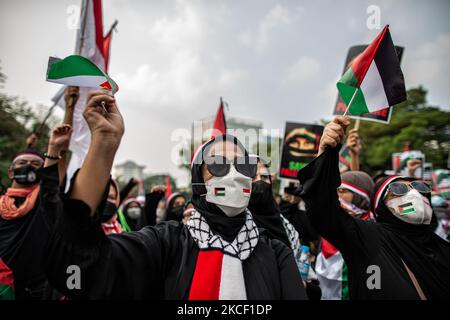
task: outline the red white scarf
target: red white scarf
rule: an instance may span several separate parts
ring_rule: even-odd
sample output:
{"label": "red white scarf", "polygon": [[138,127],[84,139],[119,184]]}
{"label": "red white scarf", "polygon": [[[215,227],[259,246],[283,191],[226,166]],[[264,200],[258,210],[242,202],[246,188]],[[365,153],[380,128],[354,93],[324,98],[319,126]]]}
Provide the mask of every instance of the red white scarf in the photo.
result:
{"label": "red white scarf", "polygon": [[247,209],[246,216],[246,220],[235,239],[230,243],[221,238],[219,235],[213,233],[208,224],[198,211],[195,211],[191,218],[186,225],[192,237],[200,249],[197,260],[189,295],[189,300],[246,300],[247,298],[244,278],[242,266],[242,262],[248,258],[258,243],[259,236],[259,232],[257,227],[253,220],[251,213]]}
{"label": "red white scarf", "polygon": [[101,224],[103,230],[106,235],[113,234],[119,234],[123,232],[123,230],[120,224],[117,220],[117,216],[116,215],[108,221],[104,223]]}
{"label": "red white scarf", "polygon": [[[10,220],[22,217],[31,211],[35,205],[39,192],[40,188],[39,183],[33,186],[28,188],[8,188],[6,194],[0,197],[0,217],[6,220]],[[18,207],[15,204],[15,198],[19,197],[26,198],[23,204]]]}

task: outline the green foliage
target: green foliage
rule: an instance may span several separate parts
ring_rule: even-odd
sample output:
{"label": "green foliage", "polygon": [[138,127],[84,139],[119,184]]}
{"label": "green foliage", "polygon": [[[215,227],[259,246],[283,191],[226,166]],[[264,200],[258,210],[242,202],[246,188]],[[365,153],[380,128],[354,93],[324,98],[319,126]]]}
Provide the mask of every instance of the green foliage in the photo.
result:
{"label": "green foliage", "polygon": [[408,100],[394,107],[390,123],[389,125],[382,124],[366,121],[361,121],[360,128],[360,135],[362,140],[363,146],[361,157],[362,169],[372,173],[378,170],[385,170],[391,168],[391,154],[395,152],[402,152],[405,144],[409,144],[409,150],[421,150],[426,156],[426,161],[433,163],[434,168],[446,168],[450,147],[450,112],[428,105],[426,99],[427,91],[421,87],[408,90]]}
{"label": "green foliage", "polygon": [[[33,132],[37,132],[40,128],[40,134],[37,146],[37,150],[46,151],[49,134],[49,126],[53,127],[58,121],[55,117],[51,117],[41,129],[41,124],[49,108],[44,106],[38,106],[38,108],[31,107],[27,102],[23,101],[16,97],[7,95],[1,92],[0,93],[0,182],[7,187],[9,184],[7,176],[7,171],[11,163],[12,157],[18,152],[26,148],[26,138]],[[0,72],[0,89],[6,78],[6,76]]]}

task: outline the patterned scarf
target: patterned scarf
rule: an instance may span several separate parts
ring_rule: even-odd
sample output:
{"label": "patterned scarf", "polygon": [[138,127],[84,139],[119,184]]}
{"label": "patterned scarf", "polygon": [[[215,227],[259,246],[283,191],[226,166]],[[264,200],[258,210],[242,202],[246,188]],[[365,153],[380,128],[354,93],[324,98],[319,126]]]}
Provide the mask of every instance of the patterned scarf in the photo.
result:
{"label": "patterned scarf", "polygon": [[280,215],[281,219],[290,243],[292,249],[294,253],[294,256],[297,257],[299,253],[300,246],[301,246],[299,233],[297,231],[293,225],[281,214]]}
{"label": "patterned scarf", "polygon": [[[6,194],[0,197],[0,217],[6,220],[10,220],[22,217],[31,211],[35,205],[39,192],[40,188],[39,183],[29,188],[8,188]],[[26,198],[23,204],[16,208],[15,202],[15,198],[19,197]]]}
{"label": "patterned scarf", "polygon": [[189,295],[189,300],[247,300],[242,264],[242,261],[246,260],[258,244],[259,232],[257,227],[253,220],[251,213],[247,209],[246,214],[246,220],[235,239],[230,243],[221,238],[221,236],[212,232],[210,227],[203,216],[197,211],[194,212],[191,218],[186,225],[192,237],[200,249],[197,260]]}
{"label": "patterned scarf", "polygon": [[117,220],[117,216],[116,215],[108,221],[106,222],[101,224],[101,226],[103,230],[106,235],[113,234],[119,234],[123,232],[123,230],[120,224]]}

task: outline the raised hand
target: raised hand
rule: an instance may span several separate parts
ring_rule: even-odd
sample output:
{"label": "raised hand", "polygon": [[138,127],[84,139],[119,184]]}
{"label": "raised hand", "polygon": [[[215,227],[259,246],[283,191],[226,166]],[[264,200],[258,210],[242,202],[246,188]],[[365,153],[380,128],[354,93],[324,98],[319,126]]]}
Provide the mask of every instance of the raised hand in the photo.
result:
{"label": "raised hand", "polygon": [[27,148],[32,149],[36,148],[37,143],[38,139],[38,138],[37,134],[33,132],[27,137],[26,142]]}
{"label": "raised hand", "polygon": [[152,187],[151,188],[150,193],[165,193],[166,191],[166,186],[162,185],[157,185]]}
{"label": "raised hand", "polygon": [[361,151],[362,147],[358,132],[358,129],[352,128],[349,132],[346,143],[349,148],[350,152],[354,154],[355,155],[359,155]]}
{"label": "raised hand", "polygon": [[416,169],[420,168],[422,164],[422,161],[418,159],[411,159],[407,161],[407,166],[408,176],[411,177],[415,177],[415,173]]}
{"label": "raised hand", "polygon": [[88,96],[86,106],[83,115],[90,129],[93,139],[98,138],[103,139],[107,143],[113,142],[119,144],[124,132],[124,124],[123,119],[117,107],[115,99],[113,95],[108,90],[102,89],[103,90],[92,91]]}
{"label": "raised hand", "polygon": [[75,106],[79,98],[79,87],[75,86],[68,86],[64,93],[64,98],[66,106],[66,108],[73,109]]}
{"label": "raised hand", "polygon": [[62,151],[67,151],[72,131],[72,127],[69,125],[65,124],[61,124],[52,130],[49,140],[49,153],[59,156]]}
{"label": "raised hand", "polygon": [[347,128],[350,123],[350,118],[347,116],[336,116],[331,122],[327,124],[322,135],[320,143],[318,155],[322,154],[327,148],[333,148],[344,141],[345,132]]}

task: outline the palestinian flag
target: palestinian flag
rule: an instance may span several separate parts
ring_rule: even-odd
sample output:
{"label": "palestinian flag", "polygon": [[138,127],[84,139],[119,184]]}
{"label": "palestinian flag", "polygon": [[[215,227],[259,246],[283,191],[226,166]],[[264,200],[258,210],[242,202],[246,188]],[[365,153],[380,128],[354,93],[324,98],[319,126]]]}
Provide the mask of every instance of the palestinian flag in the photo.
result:
{"label": "palestinian flag", "polygon": [[433,179],[434,189],[438,194],[447,199],[450,199],[450,172],[447,170],[441,169],[439,169],[434,171],[432,175]]}
{"label": "palestinian flag", "polygon": [[415,211],[413,204],[410,202],[403,204],[398,206],[399,213],[402,215],[408,214],[410,213],[414,213]]}
{"label": "palestinian flag", "polygon": [[406,93],[403,74],[401,70],[396,50],[392,41],[388,26],[386,26],[370,45],[358,56],[354,60],[350,67],[344,74],[337,84],[338,91],[348,108],[351,100],[352,102],[349,110],[349,114],[356,115],[365,114],[386,108],[402,102],[406,100]]}
{"label": "palestinian flag", "polygon": [[223,187],[216,187],[214,190],[214,194],[217,196],[225,196],[225,188]]}
{"label": "palestinian flag", "polygon": [[351,170],[350,169],[351,156],[350,154],[348,146],[345,144],[344,144],[339,153],[339,169],[340,173]]}
{"label": "palestinian flag", "polygon": [[57,58],[51,57],[49,59],[47,74],[47,81],[57,83],[73,86],[88,87],[96,88],[101,87],[111,90],[113,94],[118,91],[118,87],[116,83],[94,63],[85,57],[78,55],[71,55],[62,60]]}

